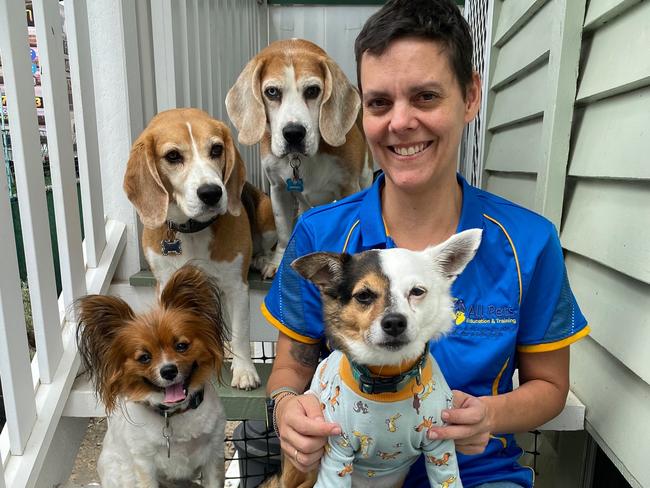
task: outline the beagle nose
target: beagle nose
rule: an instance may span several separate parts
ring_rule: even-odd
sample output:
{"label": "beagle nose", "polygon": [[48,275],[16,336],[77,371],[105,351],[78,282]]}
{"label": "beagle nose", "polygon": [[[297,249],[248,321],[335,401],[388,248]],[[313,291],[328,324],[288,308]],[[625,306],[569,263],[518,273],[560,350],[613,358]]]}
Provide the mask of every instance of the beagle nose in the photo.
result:
{"label": "beagle nose", "polygon": [[383,317],[381,322],[381,326],[385,333],[391,336],[396,337],[400,335],[406,328],[407,322],[406,318],[403,314],[395,313],[390,313]]}
{"label": "beagle nose", "polygon": [[298,144],[302,142],[306,134],[306,129],[301,124],[290,123],[285,126],[282,131],[284,139],[290,144]]}
{"label": "beagle nose", "polygon": [[222,190],[220,186],[215,184],[205,184],[200,186],[197,190],[197,195],[201,201],[207,205],[212,206],[216,205],[219,201],[222,195]]}
{"label": "beagle nose", "polygon": [[160,370],[160,374],[163,379],[168,380],[172,380],[176,377],[178,373],[178,369],[176,365],[172,364],[165,364]]}

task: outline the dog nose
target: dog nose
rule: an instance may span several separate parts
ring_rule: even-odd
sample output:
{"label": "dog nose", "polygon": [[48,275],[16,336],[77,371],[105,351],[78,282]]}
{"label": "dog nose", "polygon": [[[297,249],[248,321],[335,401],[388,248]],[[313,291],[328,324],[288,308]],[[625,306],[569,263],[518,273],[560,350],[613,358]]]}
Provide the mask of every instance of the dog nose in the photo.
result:
{"label": "dog nose", "polygon": [[197,195],[201,201],[205,203],[206,205],[213,206],[217,204],[221,197],[223,192],[220,186],[215,184],[205,184],[200,186],[197,190]]}
{"label": "dog nose", "polygon": [[284,139],[290,144],[298,144],[302,142],[306,134],[306,130],[305,127],[299,124],[292,123],[285,126],[282,131]]}
{"label": "dog nose", "polygon": [[172,380],[176,377],[178,373],[178,369],[176,365],[172,364],[168,364],[163,366],[160,370],[160,374],[162,378],[168,380]]}
{"label": "dog nose", "polygon": [[399,336],[406,328],[407,322],[406,318],[404,315],[397,313],[389,313],[382,319],[381,324],[382,329],[389,335],[395,337]]}

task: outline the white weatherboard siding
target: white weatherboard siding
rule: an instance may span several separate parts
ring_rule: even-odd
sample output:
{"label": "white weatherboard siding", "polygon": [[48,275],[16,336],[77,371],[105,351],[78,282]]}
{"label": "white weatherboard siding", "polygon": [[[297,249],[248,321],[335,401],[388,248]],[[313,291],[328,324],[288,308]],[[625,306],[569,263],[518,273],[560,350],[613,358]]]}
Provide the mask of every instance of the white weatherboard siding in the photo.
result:
{"label": "white weatherboard siding", "polygon": [[[580,67],[581,79],[577,94],[578,110],[571,137],[573,149],[568,169],[574,190],[567,193],[562,240],[568,251],[567,263],[573,288],[593,329],[592,337],[577,347],[572,361],[574,390],[587,406],[586,418],[589,430],[633,486],[650,486],[650,472],[647,461],[650,450],[650,364],[647,357],[650,346],[650,142],[648,124],[650,109],[650,3],[600,1],[590,3],[586,18],[592,24],[583,41],[588,48]],[[608,23],[595,21],[605,15]]]}
{"label": "white weatherboard siding", "polygon": [[523,123],[493,132],[488,154],[485,163],[485,169],[495,172],[515,172],[536,173],[541,159],[541,143],[542,117]]}
{"label": "white weatherboard siding", "polygon": [[521,1],[505,0],[496,2],[495,9],[496,26],[491,59],[491,71],[488,110],[488,131],[486,137],[485,187],[545,215],[559,228],[561,216],[567,157],[569,150],[569,133],[572,120],[584,6],[582,2],[562,0],[538,1]]}
{"label": "white weatherboard siding", "polygon": [[648,466],[648,459],[650,432],[650,390],[648,384],[631,371],[620,364],[613,355],[589,337],[572,347],[572,389],[587,406],[586,417],[586,428],[598,440],[600,445],[634,488],[650,486],[650,470]]}
{"label": "white weatherboard siding", "polygon": [[[491,72],[489,125],[485,151],[484,187],[548,216],[560,230],[571,286],[592,329],[592,335],[572,347],[571,388],[586,405],[586,428],[633,487],[650,487],[650,470],[647,462],[650,444],[650,230],[650,2],[630,0],[513,1],[497,1]],[[576,22],[585,23],[573,33]]]}

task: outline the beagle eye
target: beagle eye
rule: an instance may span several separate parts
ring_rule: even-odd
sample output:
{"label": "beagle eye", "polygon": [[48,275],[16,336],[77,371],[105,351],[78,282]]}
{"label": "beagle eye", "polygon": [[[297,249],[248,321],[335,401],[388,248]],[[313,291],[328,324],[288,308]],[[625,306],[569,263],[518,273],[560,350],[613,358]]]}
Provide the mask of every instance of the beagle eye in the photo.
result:
{"label": "beagle eye", "polygon": [[171,150],[165,154],[164,158],[171,164],[178,164],[183,162],[183,160],[182,156],[179,151],[175,150]]}
{"label": "beagle eye", "polygon": [[210,151],[210,157],[215,159],[220,158],[223,152],[223,146],[220,144],[213,144]]}
{"label": "beagle eye", "polygon": [[149,364],[151,361],[151,356],[150,354],[145,352],[146,353],[143,353],[139,356],[137,357],[137,361],[141,363],[142,364]]}
{"label": "beagle eye", "polygon": [[375,293],[368,289],[364,289],[352,295],[356,301],[362,305],[366,306],[372,304],[377,297]]}
{"label": "beagle eye", "polygon": [[304,91],[304,95],[305,99],[309,100],[312,99],[316,99],[319,95],[321,91],[320,87],[317,85],[313,85],[306,87]]}
{"label": "beagle eye", "polygon": [[281,91],[276,87],[270,86],[270,87],[265,88],[264,93],[267,98],[268,99],[272,101],[276,101],[280,99],[281,97]]}
{"label": "beagle eye", "polygon": [[423,287],[419,286],[415,286],[410,290],[409,294],[409,298],[412,297],[420,297],[426,294],[427,290]]}
{"label": "beagle eye", "polygon": [[181,353],[186,352],[189,348],[190,344],[187,342],[180,342],[175,345],[175,349],[176,351]]}

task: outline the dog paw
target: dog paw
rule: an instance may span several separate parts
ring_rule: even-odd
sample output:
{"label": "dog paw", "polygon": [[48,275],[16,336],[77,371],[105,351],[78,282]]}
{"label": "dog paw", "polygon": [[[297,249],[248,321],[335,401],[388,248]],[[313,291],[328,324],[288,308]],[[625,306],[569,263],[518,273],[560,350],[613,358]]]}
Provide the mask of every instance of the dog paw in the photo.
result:
{"label": "dog paw", "polygon": [[254,256],[251,265],[252,268],[260,272],[262,279],[272,279],[276,273],[278,266],[275,262],[274,264],[272,257],[264,255],[257,255],[259,256]]}
{"label": "dog paw", "polygon": [[277,271],[278,267],[278,266],[273,263],[268,262],[262,267],[261,271],[262,279],[272,279],[275,275]]}
{"label": "dog paw", "polygon": [[250,390],[259,387],[261,383],[259,376],[253,364],[244,362],[235,358],[232,360],[232,378],[231,385],[232,387],[244,390]]}

